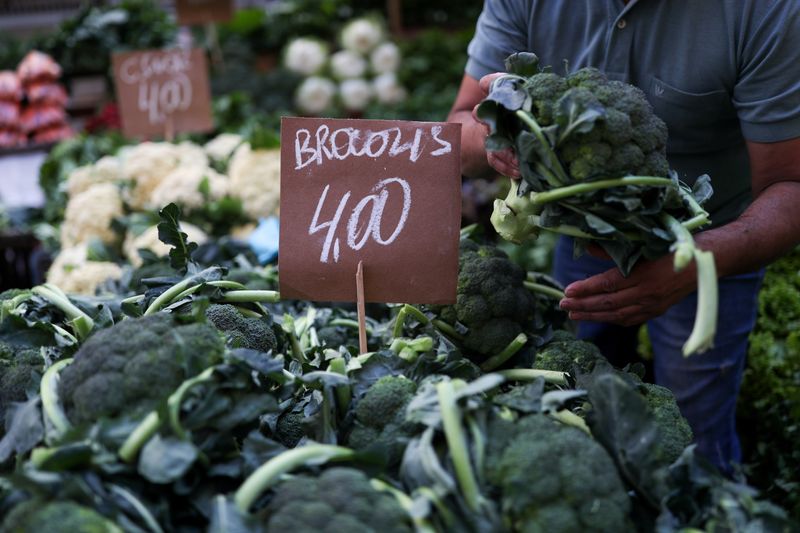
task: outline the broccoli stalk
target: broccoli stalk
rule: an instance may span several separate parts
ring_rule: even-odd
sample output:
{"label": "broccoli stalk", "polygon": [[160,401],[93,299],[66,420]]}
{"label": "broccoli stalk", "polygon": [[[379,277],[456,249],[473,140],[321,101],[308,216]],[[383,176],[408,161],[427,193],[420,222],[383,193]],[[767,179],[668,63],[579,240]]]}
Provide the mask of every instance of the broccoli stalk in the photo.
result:
{"label": "broccoli stalk", "polygon": [[312,444],[298,448],[295,448],[282,453],[266,462],[253,472],[243,483],[234,495],[234,500],[240,512],[246,514],[264,491],[276,483],[282,475],[304,465],[325,463],[331,461],[338,461],[351,459],[356,454],[353,450],[339,446],[320,444]]}
{"label": "broccoli stalk", "polygon": [[81,341],[88,337],[94,327],[94,322],[92,318],[81,310],[70,301],[66,294],[53,284],[45,284],[33,288],[32,292],[43,298],[62,311],[67,317],[77,339]]}
{"label": "broccoli stalk", "polygon": [[[118,452],[119,457],[126,462],[131,462],[142,448],[153,436],[157,432],[162,420],[158,411],[154,410],[147,414],[126,439]],[[180,422],[180,407],[185,396],[192,387],[211,380],[215,371],[215,367],[210,367],[199,374],[183,382],[174,393],[169,396],[167,400],[168,418],[173,431],[179,438],[185,438],[186,434]]]}
{"label": "broccoli stalk", "polygon": [[553,370],[534,369],[520,368],[495,371],[495,373],[501,375],[506,379],[512,381],[532,381],[539,378],[543,379],[548,383],[563,386],[567,385],[566,373]]}
{"label": "broccoli stalk", "polygon": [[695,260],[697,271],[698,298],[695,322],[689,337],[682,347],[683,356],[688,356],[696,352],[701,353],[712,347],[717,324],[718,306],[718,285],[714,257],[711,252],[701,250],[696,247],[690,232],[682,224],[669,214],[663,212],[661,217],[664,224],[670,231],[675,239],[672,249],[674,253],[674,268],[677,273],[687,266],[691,260]]}
{"label": "broccoli stalk", "polygon": [[483,500],[475,473],[472,466],[467,438],[462,425],[462,415],[457,403],[456,391],[453,383],[448,380],[437,384],[436,387],[443,428],[454,469],[462,494],[469,508],[474,512],[479,512],[483,505]]}
{"label": "broccoli stalk", "polygon": [[501,366],[523,348],[529,339],[524,333],[520,333],[499,353],[485,360],[479,367],[485,372],[489,372]]}
{"label": "broccoli stalk", "polygon": [[42,377],[40,385],[40,393],[44,416],[52,425],[55,430],[55,436],[59,436],[65,433],[70,429],[71,425],[66,415],[59,399],[58,389],[59,373],[62,369],[73,362],[73,358],[67,358],[54,363],[47,369]]}

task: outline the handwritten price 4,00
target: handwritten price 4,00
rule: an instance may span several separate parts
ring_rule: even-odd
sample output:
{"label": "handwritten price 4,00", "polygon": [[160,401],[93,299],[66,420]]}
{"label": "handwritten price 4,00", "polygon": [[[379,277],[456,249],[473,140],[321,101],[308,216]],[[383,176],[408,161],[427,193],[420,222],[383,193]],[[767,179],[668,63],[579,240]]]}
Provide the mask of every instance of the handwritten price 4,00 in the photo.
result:
{"label": "handwritten price 4,00", "polygon": [[[361,199],[352,210],[346,225],[346,245],[353,250],[361,250],[370,238],[378,244],[387,246],[394,242],[401,233],[406,223],[411,206],[411,188],[408,182],[398,177],[383,179],[375,185],[370,194]],[[320,262],[329,264],[332,252],[334,262],[338,262],[340,255],[340,238],[336,236],[339,225],[351,196],[351,191],[347,191],[340,200],[334,216],[330,221],[320,223],[319,218],[331,185],[326,185],[321,195],[308,231],[309,236],[327,230],[320,255]],[[381,229],[383,213],[390,193],[390,186],[394,186],[391,190],[401,190],[403,197],[403,205],[399,218],[393,231],[388,237],[384,238]],[[363,212],[371,205],[371,210],[366,225],[360,224]]]}

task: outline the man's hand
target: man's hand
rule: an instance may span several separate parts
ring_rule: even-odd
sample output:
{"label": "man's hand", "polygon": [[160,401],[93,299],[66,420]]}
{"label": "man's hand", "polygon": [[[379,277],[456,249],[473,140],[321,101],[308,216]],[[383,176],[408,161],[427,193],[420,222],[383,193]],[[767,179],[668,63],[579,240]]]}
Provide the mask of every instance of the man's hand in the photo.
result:
{"label": "man's hand", "polygon": [[560,303],[561,308],[569,312],[569,317],[574,320],[613,323],[628,326],[639,324],[659,315],[696,289],[696,270],[692,264],[679,273],[675,273],[673,267],[673,256],[670,254],[654,261],[641,260],[634,268],[628,278],[623,277],[617,267],[581,281],[572,282],[565,290],[565,297]]}
{"label": "man's hand", "polygon": [[476,117],[476,108],[488,94],[492,80],[503,74],[496,73],[485,76],[479,81],[466,75],[463,79],[456,99],[448,117],[448,121],[462,123],[462,140],[461,144],[462,162],[462,173],[469,177],[488,177],[496,172],[514,178],[519,178],[518,163],[511,149],[500,152],[486,152],[484,145],[484,141],[488,133],[488,127]]}
{"label": "man's hand", "polygon": [[[511,148],[501,151],[487,151],[487,160],[490,166],[496,170],[500,174],[516,179],[520,178],[518,159]],[[479,82],[479,86],[482,92],[482,100],[488,95],[493,81],[497,78],[503,75],[503,73],[495,73],[483,76]],[[473,106],[472,115],[475,121],[484,124],[477,116],[477,108],[479,104]]]}

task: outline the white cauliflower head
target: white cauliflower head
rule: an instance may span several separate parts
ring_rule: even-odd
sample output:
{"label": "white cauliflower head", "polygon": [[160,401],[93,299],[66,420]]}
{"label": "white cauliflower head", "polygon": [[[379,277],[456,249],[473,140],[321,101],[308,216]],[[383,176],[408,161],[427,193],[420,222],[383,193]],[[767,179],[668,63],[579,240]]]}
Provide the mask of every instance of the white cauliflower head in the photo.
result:
{"label": "white cauliflower head", "polygon": [[131,208],[139,210],[146,208],[150,203],[150,198],[153,190],[157,188],[165,176],[171,172],[180,164],[181,154],[176,145],[169,143],[159,143],[145,142],[126,150],[121,153],[123,177],[131,182],[131,186],[126,196],[126,200]]}
{"label": "white cauliflower head", "polygon": [[204,147],[206,154],[212,159],[219,161],[223,161],[229,158],[242,141],[243,140],[240,135],[231,133],[222,133],[217,136],[206,144]]}
{"label": "white cauliflower head", "polygon": [[365,109],[372,99],[373,95],[372,85],[363,79],[350,79],[343,81],[340,85],[339,92],[342,103],[347,110],[356,111],[361,111]]}
{"label": "white cauliflower head", "polygon": [[228,181],[227,177],[206,166],[185,164],[178,167],[164,177],[159,184],[152,192],[148,204],[150,208],[159,209],[171,203],[175,203],[188,212],[202,209],[206,202],[220,199],[228,193]]}
{"label": "white cauliflower head", "polygon": [[[123,247],[123,252],[128,261],[135,267],[141,266],[143,262],[138,252],[142,248],[150,251],[160,257],[167,256],[171,247],[158,240],[158,226],[151,226],[139,235],[135,235],[130,230],[126,235]],[[208,236],[198,227],[188,223],[180,222],[180,230],[186,234],[188,240],[199,245],[204,243],[208,240]]]}
{"label": "white cauliflower head", "polygon": [[105,156],[92,165],[88,165],[77,168],[70,173],[67,179],[67,192],[69,197],[74,196],[86,190],[94,185],[102,183],[116,183],[123,180],[122,168],[119,159],[113,156]]}
{"label": "white cauliflower head", "polygon": [[366,61],[361,54],[348,50],[342,50],[333,54],[330,61],[332,74],[338,79],[342,79],[357,78],[363,76],[367,67]]}
{"label": "white cauliflower head", "polygon": [[336,92],[336,85],[330,79],[314,76],[304,80],[297,90],[296,97],[296,104],[301,111],[312,114],[319,114],[331,106]]}
{"label": "white cauliflower head", "polygon": [[232,157],[229,167],[230,191],[242,201],[244,212],[252,221],[278,213],[280,202],[280,149],[258,150],[253,150],[248,143],[244,143],[236,151]]}
{"label": "white cauliflower head", "polygon": [[61,227],[61,242],[63,246],[70,247],[86,242],[94,237],[105,243],[113,243],[117,238],[116,232],[112,229],[111,224],[114,218],[124,215],[122,200],[117,186],[110,183],[99,183],[70,198],[66,206],[64,220]]}
{"label": "white cauliflower head", "polygon": [[381,74],[389,72],[396,72],[400,66],[401,56],[399,48],[393,42],[386,42],[381,44],[373,50],[370,56],[370,61],[373,72]]}
{"label": "white cauliflower head", "polygon": [[341,38],[342,46],[346,49],[354,51],[363,54],[367,54],[383,40],[383,30],[381,26],[377,21],[367,18],[360,18],[352,21],[346,25],[342,31]]}
{"label": "white cauliflower head", "polygon": [[178,158],[178,166],[181,167],[190,166],[203,168],[209,165],[208,157],[204,149],[200,146],[190,142],[183,142],[175,146],[176,153]]}
{"label": "white cauliflower head", "polygon": [[406,89],[399,83],[395,74],[390,72],[380,75],[373,80],[373,86],[377,100],[383,104],[398,104],[405,100],[407,95]]}
{"label": "white cauliflower head", "polygon": [[85,295],[94,295],[100,285],[109,280],[119,280],[122,276],[122,268],[115,263],[107,262],[87,261],[88,245],[84,243],[71,248],[63,248],[55,258],[46,276],[47,282],[55,285],[67,293]]}
{"label": "white cauliflower head", "polygon": [[298,38],[289,43],[285,51],[284,60],[285,66],[292,71],[307,76],[314,74],[322,68],[327,60],[327,48],[323,43],[317,40],[309,38]]}

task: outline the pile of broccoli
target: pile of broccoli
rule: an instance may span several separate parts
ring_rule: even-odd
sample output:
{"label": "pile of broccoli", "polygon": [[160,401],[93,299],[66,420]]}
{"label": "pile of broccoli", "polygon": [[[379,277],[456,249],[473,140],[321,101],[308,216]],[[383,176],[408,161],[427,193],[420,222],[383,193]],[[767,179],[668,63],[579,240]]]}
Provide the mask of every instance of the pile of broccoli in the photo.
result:
{"label": "pile of broccoli", "polygon": [[378,491],[363,472],[351,468],[338,467],[325,470],[317,477],[300,475],[281,484],[265,510],[264,519],[266,533],[340,533],[344,532],[411,533],[412,529],[409,515],[391,494]]}
{"label": "pile of broccoli", "polygon": [[399,462],[415,428],[415,424],[406,420],[406,407],[413,397],[417,388],[416,383],[401,376],[384,376],[375,382],[355,406],[355,424],[348,437],[347,445],[357,450],[374,449],[385,451],[388,465],[392,466]]}
{"label": "pile of broccoli", "polygon": [[463,240],[460,247],[457,289],[457,304],[438,309],[440,319],[451,325],[461,324],[467,329],[460,341],[468,354],[478,362],[501,352],[522,332],[536,325],[536,298],[525,286],[526,273],[500,250],[490,245],[481,245],[469,240]]}
{"label": "pile of broccoli", "polygon": [[0,341],[0,438],[5,433],[5,414],[11,404],[26,401],[31,394],[38,389],[44,364],[44,360],[38,348],[19,347]]}
{"label": "pile of broccoli", "polygon": [[580,531],[601,532],[631,530],[632,526],[629,520],[630,499],[613,461],[601,445],[580,430],[557,423],[543,415],[535,414],[513,421],[498,417],[491,421],[487,433],[492,438],[488,441],[486,464],[486,479],[497,491],[506,525],[513,531],[567,533]]}
{"label": "pile of broccoli", "polygon": [[234,305],[226,304],[211,304],[206,311],[206,316],[213,325],[225,333],[228,340],[228,345],[234,348],[246,348],[265,352],[269,352],[277,348],[277,338],[271,327],[271,321],[264,317],[245,317]]}
{"label": "pile of broccoli", "polygon": [[162,314],[128,319],[96,333],[85,342],[76,353],[72,363],[61,371],[59,390],[69,420],[74,424],[93,422],[103,417],[134,416],[153,409],[187,379],[221,360],[225,347],[219,332],[210,325],[199,323],[181,325]]}
{"label": "pile of broccoli", "polygon": [[93,510],[73,502],[63,501],[44,502],[36,499],[31,499],[16,505],[5,517],[0,525],[0,532],[7,533],[123,533],[122,529],[115,524]]}

